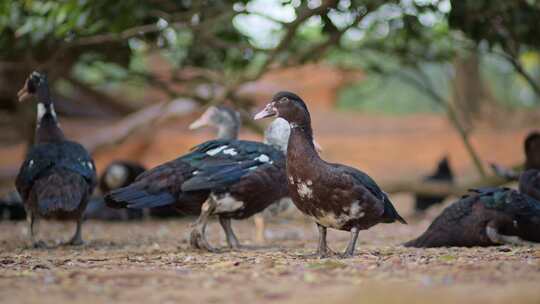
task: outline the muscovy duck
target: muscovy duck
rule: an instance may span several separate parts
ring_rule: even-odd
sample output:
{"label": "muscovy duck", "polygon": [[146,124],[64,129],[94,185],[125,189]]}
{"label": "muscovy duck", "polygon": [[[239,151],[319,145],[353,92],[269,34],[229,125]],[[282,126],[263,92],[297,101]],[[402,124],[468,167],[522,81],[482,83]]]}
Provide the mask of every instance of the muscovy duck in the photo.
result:
{"label": "muscovy duck", "polygon": [[146,171],[146,168],[142,165],[136,162],[119,160],[115,160],[108,165],[105,169],[99,180],[99,188],[102,193],[107,193],[115,189],[128,186],[130,184],[141,174]]}
{"label": "muscovy duck", "polygon": [[89,198],[95,187],[97,182],[95,166],[91,157],[84,147],[76,142],[67,140],[61,130],[50,94],[46,75],[34,71],[27,80],[23,88],[18,93],[19,100],[23,101],[32,96],[37,97],[37,118],[35,144],[30,148],[22,165],[16,180],[16,187],[23,200],[25,207],[30,218],[30,235],[32,243],[36,246],[45,246],[44,242],[35,240],[35,230],[38,219],[43,218],[52,218],[73,220],[77,222],[76,232],[68,244],[79,245],[83,243],[81,232],[82,228],[82,216]]}
{"label": "muscovy duck", "polygon": [[[535,169],[540,171],[540,132],[534,131],[529,133],[524,142],[525,162],[524,166],[524,170]],[[507,168],[492,162],[491,166],[496,175],[498,175],[510,181],[515,181],[519,179],[520,173],[513,169]]]}
{"label": "muscovy duck", "polygon": [[0,199],[0,220],[22,220],[26,219],[26,212],[20,196],[17,191],[11,191],[1,198]]}
{"label": "muscovy duck", "polygon": [[213,145],[212,149],[230,149],[234,157],[223,158],[219,161],[210,163],[182,185],[182,191],[209,191],[210,195],[208,200],[203,204],[201,214],[191,234],[191,245],[196,248],[212,251],[217,251],[207,242],[205,232],[208,218],[216,214],[225,233],[228,246],[234,249],[242,248],[231,227],[231,219],[241,220],[252,216],[264,210],[272,204],[285,204],[289,200],[285,169],[285,161],[286,139],[290,132],[288,124],[284,124],[282,120],[278,118],[269,127],[273,132],[266,132],[265,143],[238,140],[234,142],[227,143],[226,147]]}
{"label": "muscovy duck", "polygon": [[328,163],[321,159],[314,146],[310,115],[306,105],[300,97],[290,92],[280,92],[273,96],[272,100],[262,111],[255,115],[255,119],[277,116],[288,121],[291,129],[287,151],[287,173],[289,193],[295,205],[300,211],[314,219],[319,231],[319,243],[317,255],[324,258],[328,253],[326,238],[327,228],[350,231],[352,236],[343,256],[353,256],[359,231],[373,226],[379,223],[406,222],[397,212],[388,197],[368,175],[359,170],[345,165]]}
{"label": "muscovy duck", "polygon": [[203,193],[182,193],[180,188],[183,182],[191,177],[198,167],[204,163],[205,158],[211,158],[221,151],[206,153],[205,148],[215,143],[220,143],[235,140],[238,135],[240,121],[237,112],[223,106],[211,106],[194,122],[188,127],[193,130],[206,126],[218,128],[218,139],[209,141],[194,148],[192,152],[151,169],[140,175],[134,183],[110,192],[105,197],[107,204],[113,208],[130,208],[137,209],[163,207],[171,205],[175,202],[179,205],[176,209],[185,214],[196,215],[200,214],[200,205],[206,200],[207,194]]}
{"label": "muscovy duck", "polygon": [[143,218],[143,210],[120,210],[107,207],[102,195],[111,191],[128,185],[135,181],[136,177],[146,170],[141,164],[129,161],[116,160],[110,163],[105,169],[99,179],[99,188],[101,195],[95,195],[90,198],[89,202],[84,214],[84,219],[92,219],[110,221],[136,220]]}
{"label": "muscovy duck", "polygon": [[[433,181],[442,182],[453,183],[454,177],[452,170],[449,163],[448,157],[444,156],[439,162],[435,171],[430,175],[425,177],[423,181]],[[415,212],[422,212],[426,210],[433,205],[435,205],[443,202],[446,196],[428,195],[415,195]]]}
{"label": "muscovy duck", "polygon": [[[223,138],[236,139],[240,128],[240,117],[239,113],[221,105],[216,107],[211,107],[197,120],[190,125],[190,129],[194,129],[208,125],[217,127],[218,131],[218,138]],[[264,143],[286,151],[286,147],[290,130],[287,122],[281,119],[275,121],[265,129],[264,138]],[[256,211],[254,216],[255,224],[255,235],[257,243],[263,243],[265,239],[265,216],[276,215],[281,212],[288,209],[292,204],[291,199],[281,199],[264,210],[264,215]],[[239,248],[238,242],[231,228],[227,228],[227,238],[231,240],[232,247]],[[224,227],[230,227],[230,219],[223,219],[220,215],[220,221],[225,221]],[[321,150],[320,146],[314,141],[319,152]],[[195,231],[197,238],[202,234],[197,234],[201,229]],[[237,193],[239,198],[245,195]],[[233,178],[229,183],[236,182]],[[202,176],[196,181],[202,181]],[[226,170],[233,170],[230,166]],[[202,217],[208,218],[204,213]],[[215,171],[213,176],[218,176]],[[206,242],[204,237],[201,242]],[[242,219],[240,216],[234,219]],[[258,186],[254,185],[251,187],[255,188]],[[238,180],[242,175],[238,175]],[[260,204],[261,208],[265,204]],[[243,217],[248,217],[251,215],[246,215]],[[210,248],[209,244],[205,246]],[[247,204],[253,204],[248,202]]]}
{"label": "muscovy duck", "polygon": [[[225,106],[209,106],[199,118],[189,125],[189,129],[193,130],[205,127],[209,127],[217,129],[217,133],[218,139],[228,140],[237,138],[240,125],[240,115],[235,111]],[[164,218],[168,218],[175,217],[182,213],[187,214],[199,214],[198,207],[196,202],[194,208],[188,207],[180,208],[180,213],[178,212],[179,208],[175,208],[172,204],[159,204],[155,203],[159,206],[152,206],[150,213],[153,217]],[[112,203],[113,197],[121,199],[119,194],[124,191],[132,191],[137,187],[151,186],[154,175],[149,174],[153,176],[145,178],[145,182],[140,182],[133,187],[128,187],[134,180],[128,184],[118,188],[123,190],[115,191],[116,195],[109,196],[109,204],[114,208],[124,207],[121,202]],[[178,176],[175,178],[187,178],[191,175],[185,172],[190,171],[190,166],[181,165],[183,161],[190,161],[186,159],[182,160],[178,159],[170,162],[163,168],[159,166],[151,170],[153,173],[168,167],[175,167],[176,172],[171,174],[181,174],[182,177]],[[199,200],[201,196],[196,194],[193,199]],[[143,209],[138,207],[136,208],[129,208],[133,211]],[[184,199],[190,201],[190,195],[187,195]],[[154,191],[159,193],[159,188]],[[183,173],[182,170],[188,170]],[[180,190],[179,185],[177,190]]]}
{"label": "muscovy duck", "polygon": [[[205,238],[206,219],[213,214],[220,214],[220,221],[226,233],[229,246],[235,248],[239,245],[230,227],[230,218],[244,218],[260,211],[283,195],[280,186],[285,184],[279,181],[280,169],[284,177],[284,157],[281,151],[273,147],[270,139],[268,145],[258,142],[228,139],[209,140],[197,146],[189,153],[145,172],[130,186],[112,191],[105,198],[109,206],[119,208],[149,208],[161,206],[172,205],[182,213],[201,216],[192,234],[191,243],[194,247],[214,251]],[[258,202],[251,203],[253,197],[259,197],[261,191],[265,197]],[[247,195],[242,202],[234,199],[235,195]]]}
{"label": "muscovy duck", "polygon": [[538,195],[537,189],[530,189],[538,180],[538,170],[529,170],[524,173],[520,179],[520,192],[507,188],[494,188],[472,189],[470,194],[465,196],[445,209],[432,223],[421,236],[404,244],[408,247],[443,247],[458,246],[462,247],[483,246],[490,246],[504,244],[528,244],[529,241],[540,242],[540,202],[529,194]]}

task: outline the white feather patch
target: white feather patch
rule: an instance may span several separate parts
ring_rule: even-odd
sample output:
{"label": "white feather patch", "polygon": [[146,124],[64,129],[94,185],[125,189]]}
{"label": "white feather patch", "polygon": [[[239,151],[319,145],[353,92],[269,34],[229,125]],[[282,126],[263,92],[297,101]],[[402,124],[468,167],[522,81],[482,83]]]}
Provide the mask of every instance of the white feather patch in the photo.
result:
{"label": "white feather patch", "polygon": [[297,184],[297,191],[300,197],[309,199],[313,198],[313,191],[309,184],[307,183],[301,182]]}
{"label": "white feather patch", "polygon": [[216,208],[215,213],[220,213],[233,212],[243,208],[244,206],[244,202],[240,201],[238,201],[232,197],[228,192],[227,194],[220,196],[218,196],[214,194],[212,194],[212,198],[216,203],[217,204]]}
{"label": "white feather patch", "polygon": [[253,160],[257,160],[261,162],[265,162],[266,163],[270,161],[270,159],[266,154],[262,154],[260,155]]}
{"label": "white feather patch", "polygon": [[216,155],[225,149],[229,147],[226,145],[223,146],[221,146],[210,150],[206,152],[207,155],[214,156]]}
{"label": "white feather patch", "polygon": [[45,107],[42,103],[38,103],[37,106],[37,120],[38,122],[41,121],[42,117],[44,116],[46,112],[46,108]]}
{"label": "white feather patch", "polygon": [[237,155],[238,154],[234,148],[230,148],[222,151],[224,152],[222,153],[227,154],[233,156]]}
{"label": "white feather patch", "polygon": [[339,216],[332,212],[322,212],[322,215],[316,217],[312,216],[316,222],[326,227],[334,228],[339,229],[345,225],[348,221],[353,220],[357,220],[362,218],[366,215],[362,207],[358,201],[353,201],[349,207],[345,207],[343,211]]}

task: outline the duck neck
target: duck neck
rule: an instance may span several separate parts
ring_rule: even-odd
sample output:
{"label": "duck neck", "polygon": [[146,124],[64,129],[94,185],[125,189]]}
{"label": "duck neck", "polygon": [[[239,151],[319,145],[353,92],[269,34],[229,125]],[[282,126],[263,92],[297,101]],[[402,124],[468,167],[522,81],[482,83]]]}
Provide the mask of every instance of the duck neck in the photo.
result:
{"label": "duck neck", "polygon": [[300,124],[290,123],[291,129],[291,133],[289,139],[287,151],[287,159],[291,166],[299,165],[312,164],[314,160],[319,162],[320,158],[317,152],[313,143],[313,136],[312,129],[310,124]]}
{"label": "duck neck", "polygon": [[35,142],[37,143],[52,142],[65,140],[65,137],[60,127],[54,107],[53,103],[48,94],[48,92],[44,93],[38,91],[37,115],[35,137]]}
{"label": "duck neck", "polygon": [[217,137],[220,139],[227,139],[225,140],[237,139],[238,137],[240,127],[238,123],[231,122],[227,122],[229,123],[221,124],[218,128],[218,132]]}

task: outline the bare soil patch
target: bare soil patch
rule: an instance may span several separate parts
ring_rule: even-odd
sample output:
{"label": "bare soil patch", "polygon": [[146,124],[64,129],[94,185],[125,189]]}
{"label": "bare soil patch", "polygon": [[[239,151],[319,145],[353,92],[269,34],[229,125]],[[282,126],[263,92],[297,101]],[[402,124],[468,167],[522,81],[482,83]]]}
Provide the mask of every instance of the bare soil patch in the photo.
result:
{"label": "bare soil patch", "polygon": [[[399,244],[421,233],[429,223],[429,218],[406,225],[380,225],[361,234],[356,257],[349,259],[328,258],[324,260],[305,258],[316,249],[316,230],[313,224],[303,220],[281,220],[270,223],[270,240],[267,248],[255,250],[214,254],[191,250],[187,241],[190,219],[123,223],[87,222],[83,230],[87,244],[79,248],[68,247],[46,250],[28,248],[25,223],[0,223],[0,303],[56,303],[60,302],[83,303],[295,303],[434,303],[466,302],[485,303],[540,303],[540,247],[447,248],[426,250],[405,248]],[[46,238],[68,237],[74,227],[61,223],[43,223],[42,232]],[[253,244],[253,222],[249,221],[235,222],[235,229],[243,243]],[[329,244],[337,252],[346,247],[348,233],[329,231]],[[213,223],[209,230],[211,243],[225,245],[224,238],[217,223]]]}

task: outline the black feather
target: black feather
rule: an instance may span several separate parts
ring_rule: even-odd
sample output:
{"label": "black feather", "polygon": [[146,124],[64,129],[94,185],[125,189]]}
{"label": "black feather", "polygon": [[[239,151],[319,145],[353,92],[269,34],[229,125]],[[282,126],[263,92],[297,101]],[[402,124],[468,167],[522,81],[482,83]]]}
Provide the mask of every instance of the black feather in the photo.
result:
{"label": "black feather", "polygon": [[199,172],[195,176],[191,178],[182,185],[182,190],[185,191],[207,190],[218,189],[231,185],[240,180],[240,179],[251,171],[258,168],[258,166],[266,164],[256,160],[251,160],[249,161],[221,164],[204,168],[204,170]]}

